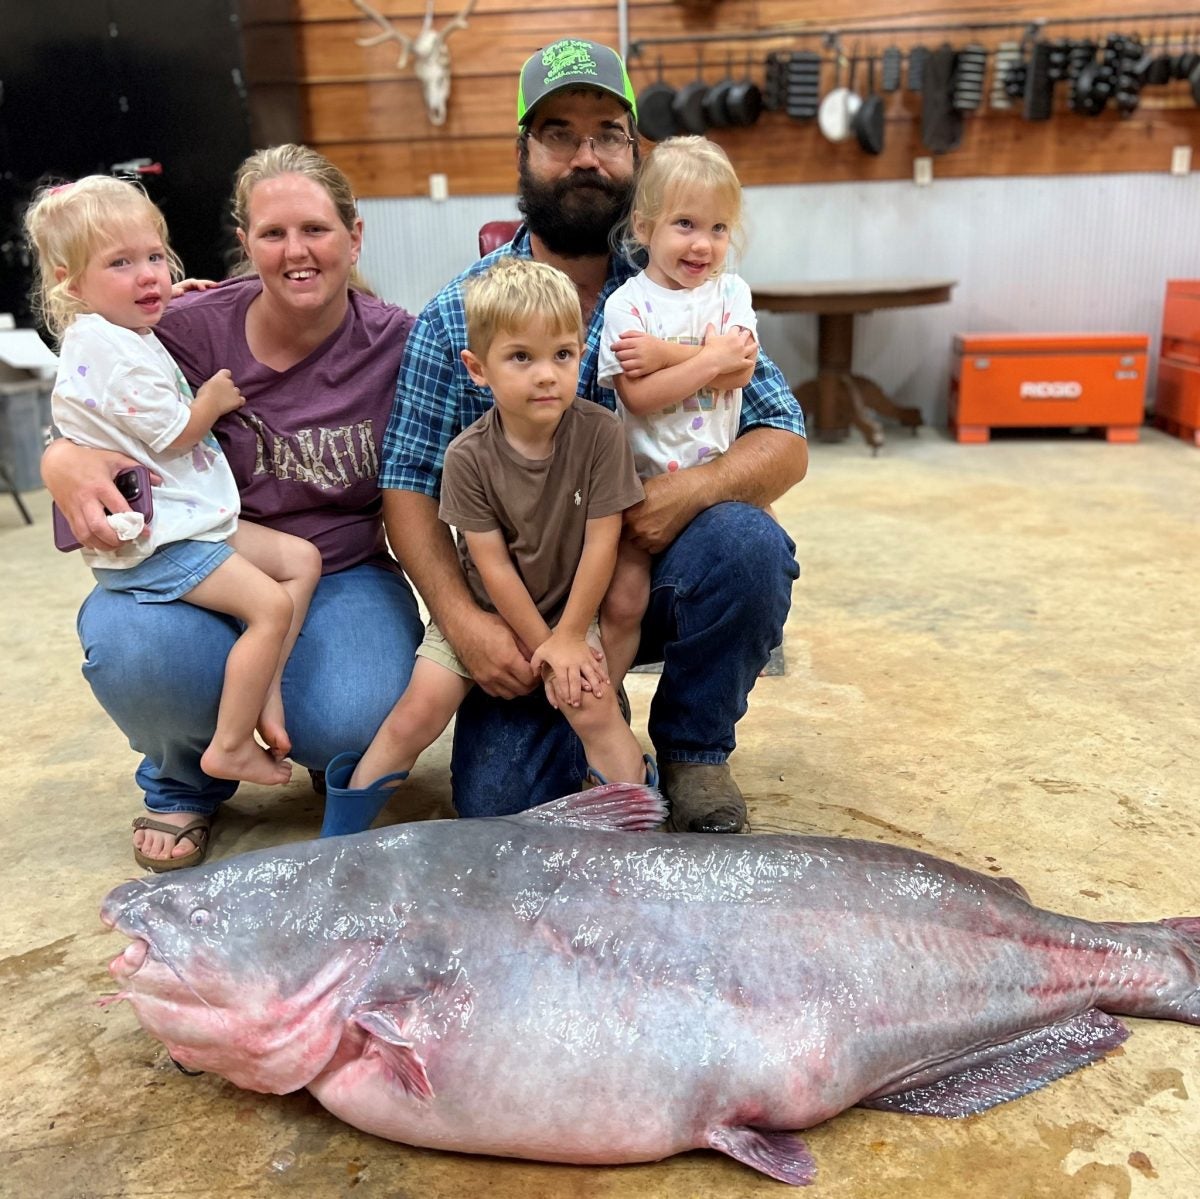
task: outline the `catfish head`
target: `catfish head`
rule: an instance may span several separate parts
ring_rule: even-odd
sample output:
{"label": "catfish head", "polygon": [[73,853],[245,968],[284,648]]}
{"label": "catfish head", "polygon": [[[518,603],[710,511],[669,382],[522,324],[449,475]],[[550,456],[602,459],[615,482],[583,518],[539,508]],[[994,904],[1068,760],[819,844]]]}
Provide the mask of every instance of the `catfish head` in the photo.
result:
{"label": "catfish head", "polygon": [[101,921],[131,938],[131,944],[109,964],[109,971],[124,987],[114,1000],[128,999],[145,1029],[165,1044],[174,1060],[187,1068],[216,1073],[245,1089],[282,1094],[304,1086],[319,1073],[337,1050],[348,1016],[375,972],[384,948],[401,933],[395,869],[377,869],[380,838],[365,834],[253,853],[207,866],[127,882],[110,892],[101,909]]}

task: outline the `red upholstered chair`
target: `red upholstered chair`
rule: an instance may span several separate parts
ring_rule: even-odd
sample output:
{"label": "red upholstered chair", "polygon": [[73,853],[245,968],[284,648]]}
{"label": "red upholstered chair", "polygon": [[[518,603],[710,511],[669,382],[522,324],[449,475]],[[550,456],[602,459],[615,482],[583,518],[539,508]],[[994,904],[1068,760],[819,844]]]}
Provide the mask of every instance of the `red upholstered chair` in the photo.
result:
{"label": "red upholstered chair", "polygon": [[479,252],[481,257],[510,242],[521,224],[517,220],[497,220],[485,223],[479,230],[478,236]]}

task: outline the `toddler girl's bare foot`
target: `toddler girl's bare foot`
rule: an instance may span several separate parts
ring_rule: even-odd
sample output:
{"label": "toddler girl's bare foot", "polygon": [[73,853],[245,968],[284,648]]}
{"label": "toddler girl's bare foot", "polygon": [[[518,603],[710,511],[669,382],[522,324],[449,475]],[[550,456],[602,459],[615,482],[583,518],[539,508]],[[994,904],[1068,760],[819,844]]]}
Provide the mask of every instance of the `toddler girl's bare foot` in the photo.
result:
{"label": "toddler girl's bare foot", "polygon": [[291,752],[292,745],[284,724],[284,712],[281,694],[276,691],[269,695],[258,718],[257,730],[272,756],[279,762]]}
{"label": "toddler girl's bare foot", "polygon": [[211,744],[202,756],[200,765],[203,771],[211,777],[253,782],[265,785],[287,784],[291,776],[290,765],[277,759],[251,739],[239,745],[223,749]]}

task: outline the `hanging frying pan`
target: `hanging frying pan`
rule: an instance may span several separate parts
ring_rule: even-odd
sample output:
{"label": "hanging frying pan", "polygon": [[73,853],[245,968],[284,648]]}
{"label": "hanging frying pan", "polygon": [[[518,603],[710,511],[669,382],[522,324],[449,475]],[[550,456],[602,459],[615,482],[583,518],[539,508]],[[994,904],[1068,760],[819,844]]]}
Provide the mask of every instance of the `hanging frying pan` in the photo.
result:
{"label": "hanging frying pan", "polygon": [[672,105],[675,120],[681,132],[701,135],[705,133],[707,128],[703,107],[703,100],[709,89],[702,77],[703,72],[702,51],[698,56],[698,77],[676,92]]}
{"label": "hanging frying pan", "polygon": [[751,60],[748,56],[746,65],[747,75],[732,87],[725,98],[731,124],[740,127],[746,127],[754,125],[760,117],[763,106],[763,97],[761,89],[749,73],[751,69]]}
{"label": "hanging frying pan", "polygon": [[875,57],[871,56],[868,61],[868,93],[855,114],[852,121],[853,131],[861,148],[866,152],[873,155],[879,155],[884,148],[885,126],[883,97],[875,90]]}
{"label": "hanging frying pan", "polygon": [[1176,79],[1189,80],[1191,73],[1200,63],[1200,53],[1196,52],[1195,31],[1193,30],[1179,55],[1175,56],[1173,63],[1173,74]]}
{"label": "hanging frying pan", "polygon": [[736,84],[732,71],[732,55],[727,59],[727,70],[726,77],[708,89],[702,101],[702,110],[707,128],[723,128],[732,124],[728,108],[728,95]]}
{"label": "hanging frying pan", "polygon": [[658,60],[658,78],[644,89],[638,98],[638,129],[642,136],[656,143],[677,134],[679,130],[674,117],[673,106],[675,88],[664,81],[662,75],[662,61],[661,56]]}
{"label": "hanging frying pan", "polygon": [[852,121],[862,103],[861,99],[853,90],[853,79],[856,63],[855,58],[851,59],[849,82],[847,86],[840,86],[841,55],[835,51],[835,87],[825,95],[820,104],[817,117],[819,130],[828,140],[835,143],[845,141],[853,135]]}

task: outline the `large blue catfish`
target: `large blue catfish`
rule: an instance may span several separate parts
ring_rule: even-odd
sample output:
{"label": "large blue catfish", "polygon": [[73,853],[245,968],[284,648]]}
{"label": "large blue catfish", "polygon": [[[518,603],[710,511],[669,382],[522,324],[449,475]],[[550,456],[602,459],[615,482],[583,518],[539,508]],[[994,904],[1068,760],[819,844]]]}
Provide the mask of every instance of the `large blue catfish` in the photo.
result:
{"label": "large blue catfish", "polygon": [[281,1094],[306,1086],[333,1114],[370,1133],[420,1146],[575,1163],[633,1163],[709,1146],[788,1184],[812,1181],[816,1165],[796,1131],[857,1104],[945,1116],[969,1115],[1036,1088],[1100,1057],[1129,1033],[1109,1012],[1200,1023],[1200,917],[1141,924],[1097,923],[1038,910],[1020,887],[907,849],[862,841],[798,836],[713,837],[649,832],[664,818],[660,798],[647,788],[615,786],[570,796],[516,817],[409,824],[349,837],[289,845],[117,887],[104,902],[102,919],[134,940],[110,965],[143,1025],[185,1067],[216,1072],[242,1087]]}

